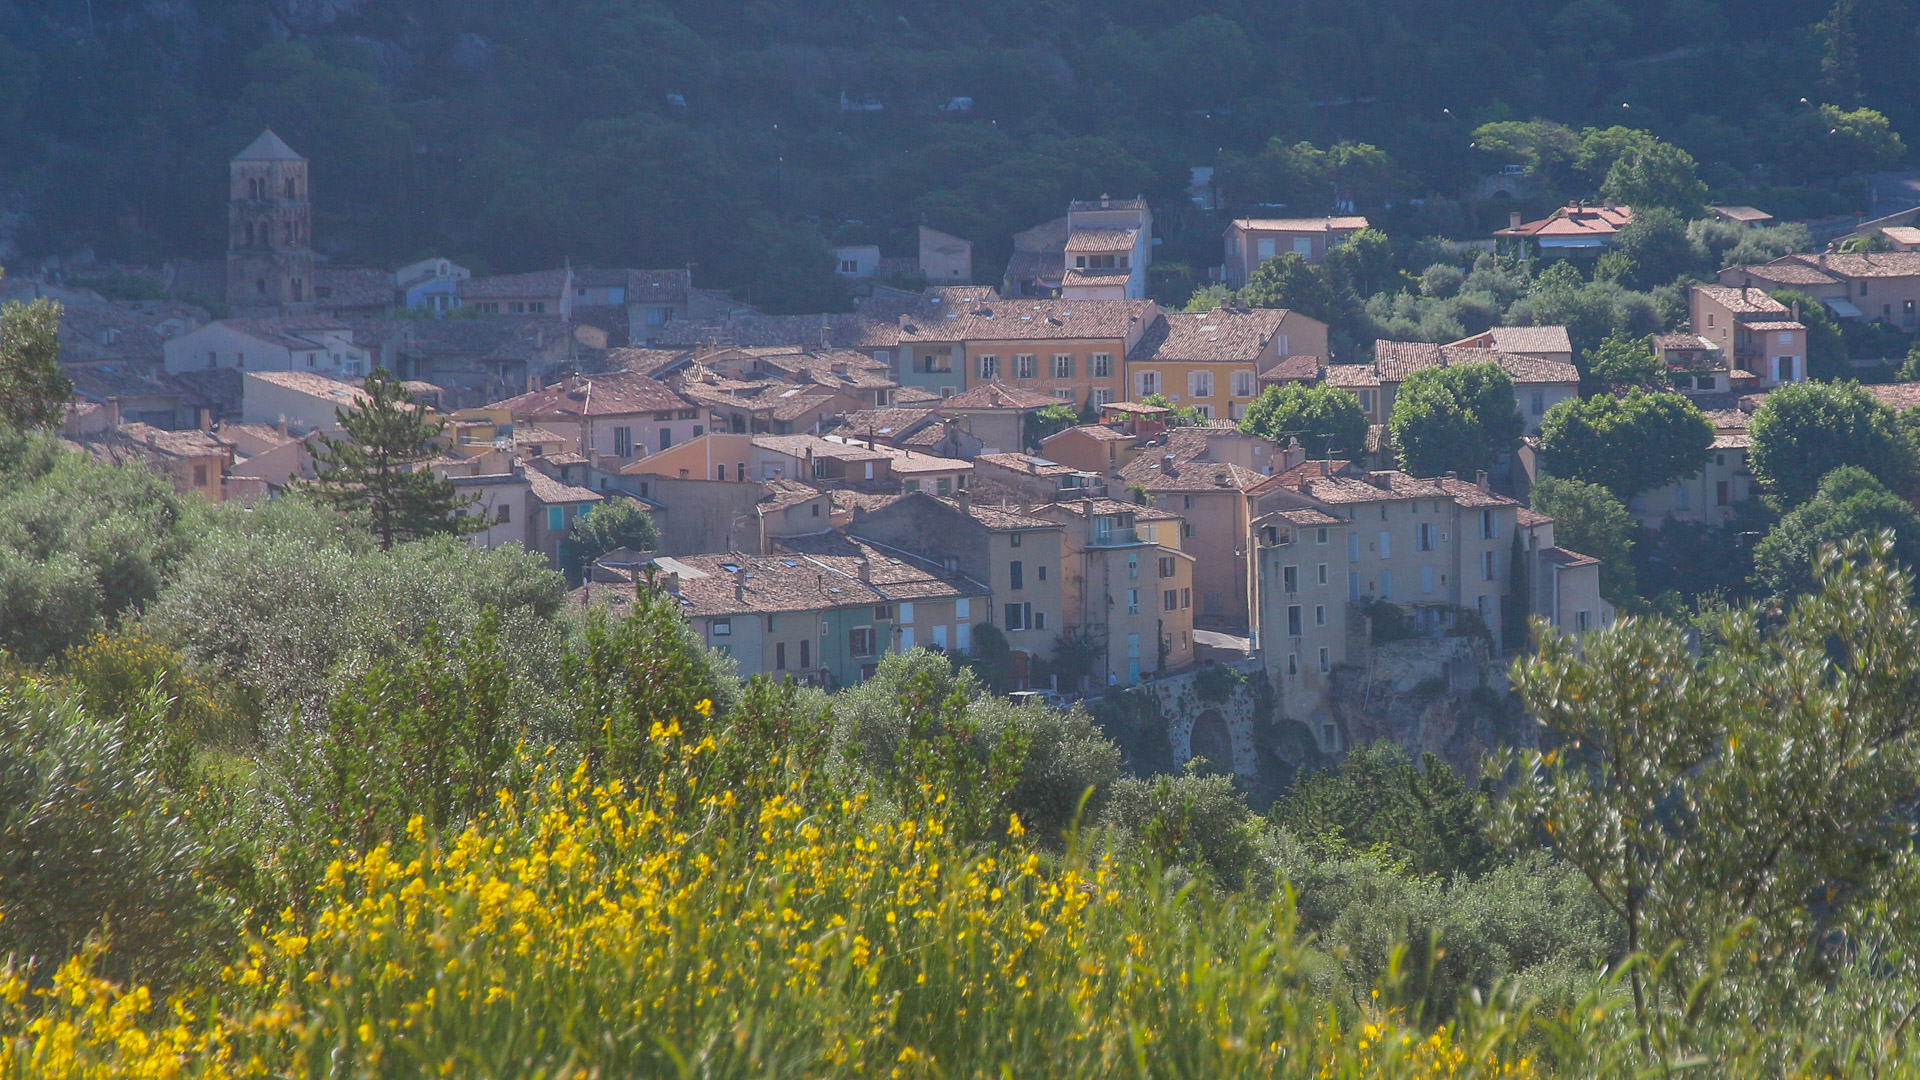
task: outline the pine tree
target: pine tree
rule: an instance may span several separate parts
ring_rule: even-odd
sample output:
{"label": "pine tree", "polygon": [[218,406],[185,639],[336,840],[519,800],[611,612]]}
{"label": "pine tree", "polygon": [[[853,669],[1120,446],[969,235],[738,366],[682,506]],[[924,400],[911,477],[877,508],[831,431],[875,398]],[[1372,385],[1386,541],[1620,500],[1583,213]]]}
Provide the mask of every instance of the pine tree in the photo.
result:
{"label": "pine tree", "polygon": [[335,411],[345,437],[320,436],[313,453],[319,476],[301,487],[337,509],[366,517],[383,550],[399,542],[432,535],[457,535],[484,527],[484,519],[458,516],[456,512],[478,500],[458,495],[453,483],[421,465],[441,453],[435,443],[446,426],[413,400],[399,379],[384,368],[376,368],[364,381],[365,398],[358,408]]}

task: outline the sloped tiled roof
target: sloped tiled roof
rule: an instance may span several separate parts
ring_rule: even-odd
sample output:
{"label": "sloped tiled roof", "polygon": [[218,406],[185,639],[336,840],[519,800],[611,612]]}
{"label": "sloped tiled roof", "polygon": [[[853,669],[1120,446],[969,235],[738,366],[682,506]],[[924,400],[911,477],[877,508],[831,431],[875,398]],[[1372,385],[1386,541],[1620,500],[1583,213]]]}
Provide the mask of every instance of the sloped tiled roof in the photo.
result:
{"label": "sloped tiled roof", "polygon": [[285,389],[289,389],[334,402],[339,407],[348,408],[357,407],[366,400],[367,394],[357,385],[306,372],[296,371],[252,371],[247,373],[247,377],[267,382]]}
{"label": "sloped tiled roof", "polygon": [[317,308],[333,310],[348,310],[386,307],[394,302],[395,288],[391,275],[384,271],[369,267],[325,267],[315,267],[313,285],[314,303]]}
{"label": "sloped tiled roof", "polygon": [[1586,236],[1600,238],[1610,237],[1632,222],[1632,210],[1625,206],[1570,206],[1558,208],[1546,218],[1522,224],[1517,228],[1508,228],[1495,231],[1496,237],[1520,237],[1536,239],[1560,239]]}
{"label": "sloped tiled roof", "polygon": [[1490,349],[1464,348],[1426,343],[1379,340],[1375,345],[1376,355],[1375,366],[1381,383],[1401,383],[1415,371],[1430,367],[1479,362],[1497,363],[1517,384],[1575,383],[1579,381],[1578,369],[1570,363],[1547,360]]}
{"label": "sloped tiled roof", "polygon": [[1372,364],[1330,364],[1324,368],[1323,380],[1330,385],[1346,388],[1363,388],[1380,386],[1382,381],[1379,373]]}
{"label": "sloped tiled roof", "polygon": [[[1833,253],[1820,257],[1820,266],[1826,271],[1849,279],[1920,276],[1920,252],[1906,251],[1887,252]],[[1802,262],[1810,261],[1816,257],[1794,256]]]}
{"label": "sloped tiled roof", "polygon": [[624,302],[628,304],[645,303],[685,303],[692,288],[690,272],[683,268],[654,270],[640,269],[581,269],[575,271],[575,285],[595,288],[616,287],[625,289]]}
{"label": "sloped tiled roof", "polygon": [[1873,384],[1863,385],[1862,389],[1875,398],[1897,410],[1903,411],[1920,405],[1920,382],[1908,382],[1906,383]]}
{"label": "sloped tiled roof", "polygon": [[782,478],[774,478],[761,482],[766,492],[757,502],[763,514],[792,506],[805,504],[821,496],[823,491],[797,480]]}
{"label": "sloped tiled roof", "polygon": [[1780,285],[1803,286],[1828,286],[1840,284],[1841,280],[1796,257],[1789,256],[1765,264],[1738,268],[1741,273],[1759,281]]}
{"label": "sloped tiled roof", "polygon": [[928,421],[938,419],[934,410],[925,408],[887,408],[855,411],[844,415],[837,430],[845,434],[861,436],[871,435],[876,439],[892,441]]}
{"label": "sloped tiled roof", "polygon": [[1340,216],[1315,218],[1249,218],[1235,219],[1231,225],[1244,230],[1311,233],[1361,230],[1369,227],[1368,219],[1362,216]]}
{"label": "sloped tiled roof", "polygon": [[1151,300],[1097,300],[1021,299],[988,301],[933,319],[903,319],[899,338],[903,342],[983,342],[1060,339],[1090,340],[1125,339],[1158,310]]}
{"label": "sloped tiled roof", "polygon": [[1718,349],[1714,344],[1699,336],[1691,333],[1662,333],[1653,335],[1653,347],[1657,350],[1687,350]]}
{"label": "sloped tiled roof", "polygon": [[1542,549],[1539,554],[1546,561],[1562,567],[1571,568],[1577,567],[1599,565],[1600,559],[1556,546]]}
{"label": "sloped tiled roof", "polygon": [[1789,308],[1768,296],[1763,290],[1729,287],[1714,285],[1695,285],[1693,290],[1736,314],[1789,315]]}
{"label": "sloped tiled roof", "polygon": [[1491,336],[1492,348],[1497,351],[1528,354],[1539,353],[1571,353],[1572,349],[1567,327],[1563,325],[1543,326],[1505,326],[1491,328],[1488,332]]}
{"label": "sloped tiled roof", "polygon": [[569,270],[563,268],[469,279],[459,286],[462,299],[492,299],[529,297],[538,299],[559,298],[567,286]]}
{"label": "sloped tiled roof", "polygon": [[1168,312],[1155,319],[1129,353],[1128,362],[1229,362],[1250,364],[1256,361],[1272,342],[1288,312],[1281,309],[1232,310],[1222,308],[1202,314]]}
{"label": "sloped tiled roof", "polygon": [[616,372],[571,380],[496,403],[491,407],[506,409],[516,416],[614,416],[691,408],[693,403],[658,380],[629,372]]}
{"label": "sloped tiled roof", "polygon": [[753,446],[774,451],[796,459],[804,459],[810,451],[814,457],[823,457],[844,461],[876,461],[891,460],[889,454],[852,443],[826,439],[820,436],[805,434],[781,435],[763,435],[752,436]]}
{"label": "sloped tiled roof", "polygon": [[603,501],[605,496],[593,490],[562,482],[537,469],[524,469],[525,479],[529,482],[533,496],[541,502],[549,505],[594,502]]}
{"label": "sloped tiled roof", "polygon": [[1098,226],[1084,226],[1071,229],[1066,242],[1066,252],[1101,253],[1122,253],[1131,251],[1137,243],[1140,230],[1133,228]]}
{"label": "sloped tiled roof", "polygon": [[1059,400],[1044,394],[996,382],[977,385],[965,391],[942,400],[935,411],[943,412],[995,410],[1028,411],[1046,408],[1059,403]]}
{"label": "sloped tiled roof", "polygon": [[[1170,431],[1165,446],[1152,452],[1144,452],[1121,468],[1119,475],[1123,483],[1140,485],[1150,491],[1250,490],[1268,480],[1268,476],[1231,462],[1217,462],[1204,459],[1206,444],[1204,429],[1187,428]],[[1170,454],[1175,459],[1171,470],[1167,469],[1164,458]]]}

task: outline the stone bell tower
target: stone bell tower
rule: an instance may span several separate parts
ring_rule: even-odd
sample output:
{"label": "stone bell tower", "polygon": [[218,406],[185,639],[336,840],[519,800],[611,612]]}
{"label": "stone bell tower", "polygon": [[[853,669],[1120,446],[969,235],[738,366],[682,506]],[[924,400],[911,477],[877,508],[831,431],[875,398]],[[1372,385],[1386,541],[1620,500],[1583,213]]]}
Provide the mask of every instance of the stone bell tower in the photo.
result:
{"label": "stone bell tower", "polygon": [[230,161],[229,246],[227,256],[227,302],[234,311],[258,314],[291,313],[311,310],[314,260],[309,235],[311,213],[308,186],[308,162],[268,129]]}

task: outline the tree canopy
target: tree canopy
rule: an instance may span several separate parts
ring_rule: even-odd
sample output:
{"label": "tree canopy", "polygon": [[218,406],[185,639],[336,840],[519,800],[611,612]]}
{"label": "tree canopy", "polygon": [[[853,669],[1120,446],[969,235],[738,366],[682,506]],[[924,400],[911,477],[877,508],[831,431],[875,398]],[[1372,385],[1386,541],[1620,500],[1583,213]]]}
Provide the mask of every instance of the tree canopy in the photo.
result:
{"label": "tree canopy", "polygon": [[1814,584],[1817,556],[1824,547],[1845,545],[1848,541],[1888,534],[1892,539],[1892,556],[1907,568],[1920,567],[1920,514],[1862,467],[1842,465],[1822,478],[1814,496],[1781,518],[1754,549],[1754,584],[1766,595],[1783,598],[1807,591]]}
{"label": "tree canopy", "polygon": [[1600,559],[1601,590],[1604,597],[1618,604],[1635,601],[1636,577],[1632,558],[1639,526],[1620,501],[1604,485],[1548,474],[1539,478],[1528,493],[1532,510],[1554,519],[1554,543],[1561,547]]}
{"label": "tree canopy", "polygon": [[1250,403],[1240,425],[1240,430],[1285,444],[1289,438],[1297,438],[1310,457],[1321,458],[1335,456],[1357,459],[1364,455],[1368,423],[1357,398],[1351,392],[1323,383],[1305,385],[1291,382],[1266,388]]}
{"label": "tree canopy", "polygon": [[59,366],[61,304],[41,297],[25,304],[11,301],[0,307],[0,423],[18,430],[49,427],[60,420],[73,387]]}
{"label": "tree canopy", "polygon": [[1432,476],[1451,471],[1466,476],[1491,467],[1499,456],[1515,447],[1524,428],[1511,377],[1495,362],[1477,362],[1425,368],[1412,373],[1400,386],[1387,427],[1403,470],[1418,476]]}
{"label": "tree canopy", "polygon": [[1597,393],[1638,388],[1651,391],[1664,390],[1669,386],[1666,365],[1656,354],[1649,339],[1630,337],[1617,329],[1596,348],[1584,354],[1583,393]]}
{"label": "tree canopy", "polygon": [[1854,383],[1801,382],[1778,388],[1767,395],[1750,424],[1750,463],[1756,477],[1791,507],[1812,497],[1821,479],[1837,467],[1857,464],[1894,492],[1907,492],[1913,483],[1916,449],[1897,423],[1894,411]]}
{"label": "tree canopy", "polygon": [[1555,475],[1601,484],[1622,501],[1696,473],[1706,462],[1714,437],[1713,426],[1695,405],[1677,393],[1632,390],[1623,395],[1603,394],[1561,401],[1549,409],[1542,422],[1540,451],[1543,467]]}
{"label": "tree canopy", "polygon": [[1648,210],[1665,210],[1682,217],[1698,217],[1706,204],[1707,186],[1698,178],[1695,159],[1684,150],[1671,144],[1655,142],[1649,145],[1630,145],[1608,170],[1601,189],[1608,198],[1632,208],[1637,216]]}
{"label": "tree canopy", "polygon": [[584,564],[620,547],[624,547],[637,551],[653,551],[659,543],[658,531],[646,509],[636,499],[611,497],[577,520],[569,534],[569,551]]}

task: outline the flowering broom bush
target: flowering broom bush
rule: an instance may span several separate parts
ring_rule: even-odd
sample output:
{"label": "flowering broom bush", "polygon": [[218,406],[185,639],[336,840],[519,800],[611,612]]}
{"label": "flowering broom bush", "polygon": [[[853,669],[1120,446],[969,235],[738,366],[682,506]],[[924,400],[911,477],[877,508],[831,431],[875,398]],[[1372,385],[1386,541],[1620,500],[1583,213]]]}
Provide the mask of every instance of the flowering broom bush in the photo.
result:
{"label": "flowering broom bush", "polygon": [[502,791],[496,809],[441,837],[416,818],[401,837],[334,860],[306,917],[289,911],[217,980],[166,1003],[94,978],[83,954],[36,990],[16,971],[0,987],[0,1075],[39,1076],[916,1076],[1530,1076],[1533,1066],[1513,1048],[1517,1028],[1484,1011],[1442,1030],[1422,1030],[1377,1002],[1341,1009],[1313,989],[1286,903],[1166,890],[1152,871],[1125,870],[1077,840],[1056,856],[1032,849],[1016,816],[1003,817],[988,843],[963,843],[949,826],[956,803],[926,774],[917,800],[835,787],[795,753],[766,752],[744,767],[727,765],[733,733],[700,717],[654,723],[647,738],[655,768],[636,781],[597,778],[589,765],[541,767],[525,794]]}

